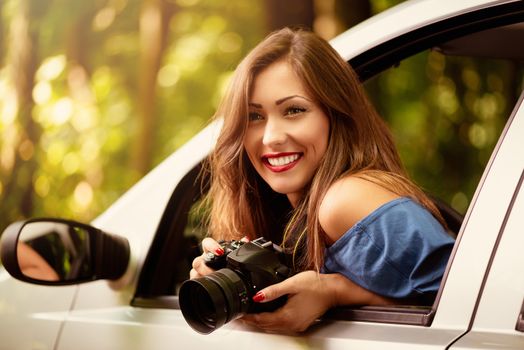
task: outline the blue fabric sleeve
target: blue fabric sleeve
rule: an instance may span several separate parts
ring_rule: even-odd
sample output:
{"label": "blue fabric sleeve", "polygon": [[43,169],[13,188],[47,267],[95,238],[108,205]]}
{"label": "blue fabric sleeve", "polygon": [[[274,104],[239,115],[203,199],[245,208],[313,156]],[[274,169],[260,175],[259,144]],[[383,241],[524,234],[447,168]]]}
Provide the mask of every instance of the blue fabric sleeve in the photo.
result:
{"label": "blue fabric sleeve", "polygon": [[359,222],[345,233],[331,246],[326,249],[325,261],[322,273],[340,273],[359,285],[375,293],[392,298],[419,298],[437,293],[454,242],[437,220],[423,207],[409,198],[403,197],[384,204]]}

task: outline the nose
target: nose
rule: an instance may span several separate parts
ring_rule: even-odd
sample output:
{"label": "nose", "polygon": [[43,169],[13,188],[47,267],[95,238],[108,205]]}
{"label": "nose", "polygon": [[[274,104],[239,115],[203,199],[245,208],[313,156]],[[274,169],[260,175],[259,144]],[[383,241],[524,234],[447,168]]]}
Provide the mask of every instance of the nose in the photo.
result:
{"label": "nose", "polygon": [[263,140],[263,144],[267,146],[281,145],[286,142],[287,137],[287,133],[285,128],[282,122],[275,118],[268,117],[264,130]]}

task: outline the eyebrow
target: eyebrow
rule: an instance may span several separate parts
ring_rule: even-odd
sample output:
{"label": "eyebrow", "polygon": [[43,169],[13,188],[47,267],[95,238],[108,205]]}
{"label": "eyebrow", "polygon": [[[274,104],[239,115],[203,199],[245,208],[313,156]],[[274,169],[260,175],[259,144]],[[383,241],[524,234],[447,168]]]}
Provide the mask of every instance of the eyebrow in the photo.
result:
{"label": "eyebrow", "polygon": [[[312,102],[311,100],[303,96],[299,95],[291,95],[277,100],[276,102],[275,100],[275,105],[279,105],[290,99],[295,98],[300,98],[310,102]],[[251,103],[251,101],[248,105],[255,108],[261,109],[264,107],[260,104],[256,103]]]}

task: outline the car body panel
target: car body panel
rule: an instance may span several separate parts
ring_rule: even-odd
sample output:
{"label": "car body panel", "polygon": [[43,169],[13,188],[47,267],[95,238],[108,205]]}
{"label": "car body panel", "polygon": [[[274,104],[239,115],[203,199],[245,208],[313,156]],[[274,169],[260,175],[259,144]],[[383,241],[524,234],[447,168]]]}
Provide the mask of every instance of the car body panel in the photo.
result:
{"label": "car body panel", "polygon": [[[171,349],[174,344],[184,349],[227,348],[233,344],[239,348],[266,349],[276,346],[280,349],[339,349],[343,347],[363,349],[372,349],[383,348],[387,342],[387,349],[442,349],[460,333],[454,330],[440,330],[423,327],[342,321],[334,322],[325,322],[302,335],[297,337],[262,333],[237,321],[229,323],[220,329],[208,335],[200,335],[187,326],[179,310],[147,309],[127,307],[98,310],[80,310],[71,312],[62,333],[58,349],[118,349],[142,349],[146,348],[163,349]],[[100,336],[90,338],[79,344],[78,339],[85,338],[85,334],[96,334]]]}
{"label": "car body panel", "polygon": [[[520,185],[503,231],[499,241],[489,269],[472,325],[471,330],[454,345],[451,349],[524,349],[524,333],[515,329],[524,298],[524,275],[523,271],[524,263],[522,228],[524,227],[524,187],[522,183],[524,179],[524,169],[521,173]],[[520,149],[524,149],[524,134],[520,139],[522,144]],[[522,160],[520,164],[524,164],[524,152],[519,154]]]}
{"label": "car body panel", "polygon": [[[514,155],[513,162],[518,157],[517,168],[519,163],[521,173],[520,181],[512,208],[497,246],[495,254],[489,268],[489,272],[476,313],[472,329],[491,329],[496,330],[511,329],[515,327],[516,323],[524,297],[524,246],[523,242],[524,214],[524,189],[522,183],[524,175],[524,132],[520,132],[519,135],[513,135],[515,144],[512,149],[523,150]],[[524,130],[524,108],[520,108],[521,117],[518,121],[520,130]],[[502,295],[500,290],[505,291]]]}
{"label": "car body panel", "polygon": [[[78,286],[53,287],[31,285],[29,289],[27,284],[6,276],[7,272],[0,267],[0,349],[10,350],[17,349],[52,349],[59,336],[61,327],[67,311],[71,309]],[[35,317],[39,312],[59,312],[62,316],[51,321],[45,320]]]}

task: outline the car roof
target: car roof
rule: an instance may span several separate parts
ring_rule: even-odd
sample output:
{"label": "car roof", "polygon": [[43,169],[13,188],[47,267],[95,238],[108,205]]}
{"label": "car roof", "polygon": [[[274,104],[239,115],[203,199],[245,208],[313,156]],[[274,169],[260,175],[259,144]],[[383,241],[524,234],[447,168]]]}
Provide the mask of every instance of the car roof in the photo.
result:
{"label": "car roof", "polygon": [[410,0],[389,9],[370,18],[351,28],[330,41],[331,45],[335,48],[344,59],[349,60],[382,43],[425,26],[466,13],[502,4],[516,2],[520,0],[468,0],[454,1],[432,0]]}
{"label": "car roof", "polygon": [[[522,59],[524,55],[524,45],[516,45],[524,35],[524,27],[518,24],[524,22],[524,1],[506,0],[492,1],[484,0],[445,1],[433,0],[414,0],[403,3],[365,21],[334,38],[330,43],[353,67],[363,82],[380,72],[398,64],[404,59],[427,49],[437,49],[445,54],[490,57],[495,58]],[[499,40],[502,35],[506,40]]]}

